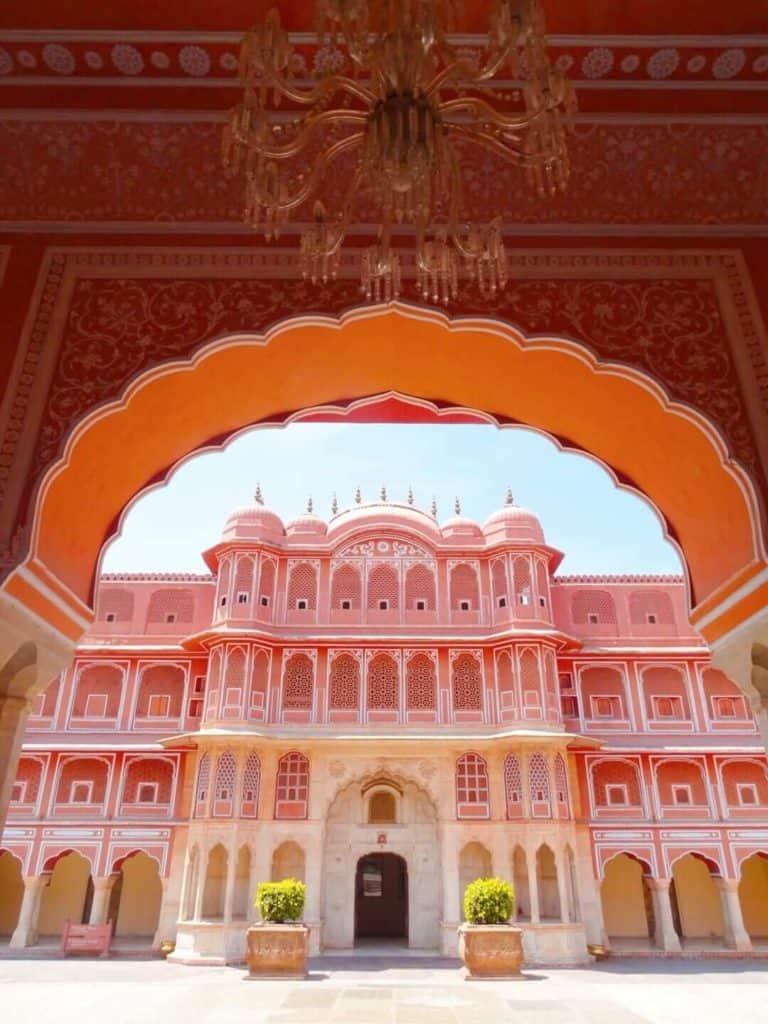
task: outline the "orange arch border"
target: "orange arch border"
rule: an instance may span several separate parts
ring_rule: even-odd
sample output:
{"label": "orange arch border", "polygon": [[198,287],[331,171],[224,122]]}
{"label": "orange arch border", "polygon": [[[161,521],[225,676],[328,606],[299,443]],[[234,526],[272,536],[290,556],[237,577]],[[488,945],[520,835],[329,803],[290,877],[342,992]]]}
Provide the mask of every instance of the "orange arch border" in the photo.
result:
{"label": "orange arch border", "polygon": [[449,318],[446,314],[398,303],[355,309],[340,317],[304,316],[287,319],[264,334],[228,336],[211,342],[188,360],[163,364],[146,371],[129,385],[120,399],[93,411],[74,428],[62,456],[43,479],[35,501],[31,554],[4,584],[8,592],[61,632],[76,638],[89,623],[92,583],[104,542],[116,531],[123,511],[138,493],[164,479],[188,455],[213,444],[219,446],[247,427],[288,422],[324,408],[337,409],[361,398],[397,393],[438,409],[483,413],[492,422],[536,428],[565,447],[593,455],[621,485],[648,498],[684,557],[694,620],[711,642],[718,639],[768,603],[768,571],[755,490],[745,470],[731,458],[716,428],[698,411],[671,400],[656,381],[629,366],[601,362],[580,344],[559,337],[525,337],[513,326],[489,318]]}

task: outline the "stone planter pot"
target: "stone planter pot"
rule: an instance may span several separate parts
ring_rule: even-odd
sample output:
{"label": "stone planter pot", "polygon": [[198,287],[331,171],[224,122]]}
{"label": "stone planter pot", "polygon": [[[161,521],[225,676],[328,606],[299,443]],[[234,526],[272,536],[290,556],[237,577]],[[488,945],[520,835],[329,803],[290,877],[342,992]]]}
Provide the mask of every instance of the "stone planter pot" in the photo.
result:
{"label": "stone planter pot", "polygon": [[521,977],[520,970],[523,958],[522,930],[514,925],[476,925],[462,924],[458,929],[458,943],[459,953],[466,967],[468,979],[505,979]]}
{"label": "stone planter pot", "polygon": [[248,928],[246,936],[246,960],[250,978],[275,979],[302,979],[307,977],[307,964],[310,928],[300,923],[291,923],[281,924],[262,922]]}

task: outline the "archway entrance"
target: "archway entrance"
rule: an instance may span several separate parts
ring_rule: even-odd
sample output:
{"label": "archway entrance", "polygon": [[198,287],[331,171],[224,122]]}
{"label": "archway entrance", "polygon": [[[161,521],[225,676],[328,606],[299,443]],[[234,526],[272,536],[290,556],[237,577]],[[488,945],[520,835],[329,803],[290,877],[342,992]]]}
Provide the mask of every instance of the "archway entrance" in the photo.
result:
{"label": "archway entrance", "polygon": [[355,883],[355,940],[366,939],[408,939],[408,881],[407,864],[403,857],[392,853],[373,853],[360,858],[357,863]]}

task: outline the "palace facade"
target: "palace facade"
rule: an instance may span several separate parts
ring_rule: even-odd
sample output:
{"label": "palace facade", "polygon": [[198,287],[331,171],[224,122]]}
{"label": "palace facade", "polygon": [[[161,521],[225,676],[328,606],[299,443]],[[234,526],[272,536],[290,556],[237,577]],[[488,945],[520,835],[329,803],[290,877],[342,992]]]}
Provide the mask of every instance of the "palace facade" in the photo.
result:
{"label": "palace facade", "polygon": [[673,953],[698,947],[748,952],[768,939],[768,761],[743,691],[710,665],[708,649],[688,623],[685,581],[680,576],[557,576],[562,554],[547,544],[537,517],[508,499],[482,526],[458,513],[444,522],[409,503],[359,501],[325,521],[310,511],[286,524],[256,494],[256,502],[231,514],[219,541],[204,554],[211,575],[105,574],[98,583],[97,621],[78,647],[73,662],[38,699],[29,719],[0,855],[0,930],[15,948],[56,940],[65,921],[114,922],[116,940],[173,941],[177,961],[218,963],[241,959],[257,881],[292,876],[306,880],[313,951],[350,948],[368,937],[454,954],[463,888],[475,877],[494,874],[514,882],[527,955],[533,963],[584,963],[589,943]]}

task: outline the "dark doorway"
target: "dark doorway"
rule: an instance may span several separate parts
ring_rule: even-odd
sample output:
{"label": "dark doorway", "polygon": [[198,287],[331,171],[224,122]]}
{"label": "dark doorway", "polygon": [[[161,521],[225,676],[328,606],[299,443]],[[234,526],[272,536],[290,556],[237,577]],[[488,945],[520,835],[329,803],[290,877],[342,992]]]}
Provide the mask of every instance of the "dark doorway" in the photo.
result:
{"label": "dark doorway", "polygon": [[357,865],[355,885],[355,938],[408,938],[408,890],[407,865],[402,857],[389,853],[374,853],[360,858]]}

